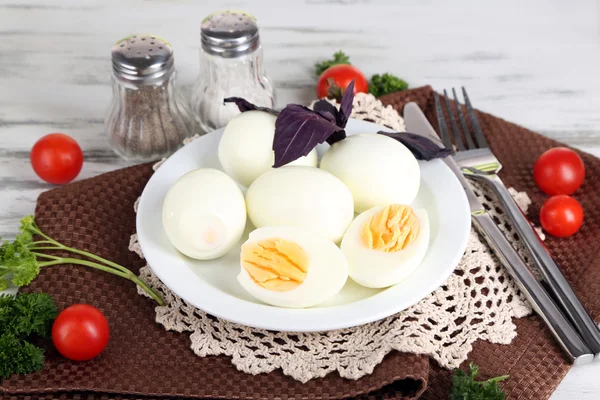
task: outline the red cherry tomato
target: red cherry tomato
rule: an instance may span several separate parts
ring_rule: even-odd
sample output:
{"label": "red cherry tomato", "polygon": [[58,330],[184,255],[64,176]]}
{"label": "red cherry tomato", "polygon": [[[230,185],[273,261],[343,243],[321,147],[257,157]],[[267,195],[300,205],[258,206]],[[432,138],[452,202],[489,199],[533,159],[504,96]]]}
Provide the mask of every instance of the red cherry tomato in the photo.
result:
{"label": "red cherry tomato", "polygon": [[567,194],[571,194],[577,190],[581,185],[584,179],[585,173],[585,169],[583,161],[575,151],[564,147],[557,147],[547,151],[540,156],[535,163],[533,172],[534,180],[539,188],[546,193],[550,195]]}
{"label": "red cherry tomato", "polygon": [[354,93],[355,94],[359,92],[368,93],[368,81],[361,71],[351,65],[345,64],[337,64],[339,65],[334,65],[324,71],[319,77],[317,85],[317,94],[318,98],[328,97],[330,85],[333,83],[343,90],[350,84],[352,80],[355,80]]}
{"label": "red cherry tomato", "polygon": [[52,329],[52,341],[59,352],[66,358],[77,361],[82,361],[92,359],[101,353],[107,345],[109,338],[109,326],[107,321],[102,312],[92,306],[84,304],[75,304],[63,310],[58,316],[54,322]]}
{"label": "red cherry tomato", "polygon": [[74,139],[62,133],[53,133],[45,136],[38,140],[33,147],[30,155],[30,159],[33,169],[40,178],[49,183],[56,184],[64,184],[69,182],[76,178],[82,168],[83,160],[83,154],[80,147]]}
{"label": "red cherry tomato", "polygon": [[571,236],[579,230],[583,223],[584,213],[582,208],[578,201],[571,197],[566,195],[558,195],[550,198],[545,202],[540,211],[540,221],[544,230],[550,234],[557,237],[564,237]]}

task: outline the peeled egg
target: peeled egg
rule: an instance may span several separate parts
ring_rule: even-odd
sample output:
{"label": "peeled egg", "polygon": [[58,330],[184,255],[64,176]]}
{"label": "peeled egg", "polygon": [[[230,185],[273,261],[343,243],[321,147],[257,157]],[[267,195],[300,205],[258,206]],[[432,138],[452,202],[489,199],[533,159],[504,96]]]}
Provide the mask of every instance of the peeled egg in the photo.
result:
{"label": "peeled egg", "polygon": [[350,190],[353,196],[355,211],[362,212],[375,206],[382,206],[395,203],[402,204],[411,204],[418,192],[420,184],[420,170],[418,162],[411,152],[401,143],[384,135],[376,134],[359,134],[350,136],[333,144],[324,155],[321,161],[320,167],[338,177]]}
{"label": "peeled egg", "polygon": [[376,206],[362,213],[352,222],[343,238],[340,248],[348,261],[349,267],[349,276],[358,284],[371,288],[382,288],[391,286],[407,278],[421,263],[427,251],[430,234],[429,220],[427,212],[423,209],[413,210],[410,206],[400,205]]}
{"label": "peeled egg", "polygon": [[248,189],[246,195],[246,203],[249,217],[255,227],[276,226],[293,226],[317,232],[338,243],[354,216],[353,198],[349,190],[341,181],[331,174],[321,169],[303,166],[285,166],[280,168],[273,169],[259,177]]}
{"label": "peeled egg", "polygon": [[163,203],[163,225],[169,240],[177,250],[189,257],[202,260],[214,259],[223,255],[239,242],[245,227],[246,219],[246,211],[244,198],[238,186],[231,178],[221,171],[214,169],[204,168],[190,171],[178,179],[168,192]]}
{"label": "peeled egg", "polygon": [[293,227],[266,227],[257,229],[250,233],[249,238],[241,247],[241,268],[238,280],[242,287],[253,297],[265,303],[275,306],[293,308],[302,308],[318,305],[338,293],[344,285],[348,276],[348,268],[346,260],[338,247],[324,236]]}
{"label": "peeled egg", "polygon": [[[234,179],[248,188],[254,180],[271,169],[274,162],[273,141],[274,137],[276,116],[263,111],[247,111],[236,116],[226,125],[218,147],[218,158],[225,171]],[[316,167],[318,163],[318,158],[316,150],[312,150],[307,156],[301,157],[287,165],[304,165]]]}

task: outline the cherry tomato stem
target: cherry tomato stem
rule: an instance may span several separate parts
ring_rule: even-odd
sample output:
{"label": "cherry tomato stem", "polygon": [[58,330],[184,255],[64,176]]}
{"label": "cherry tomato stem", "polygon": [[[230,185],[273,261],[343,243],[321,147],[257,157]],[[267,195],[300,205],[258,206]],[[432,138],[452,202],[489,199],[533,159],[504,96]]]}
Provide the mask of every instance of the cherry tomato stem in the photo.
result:
{"label": "cherry tomato stem", "polygon": [[[368,81],[362,72],[352,65],[346,64],[337,64],[339,65],[334,65],[324,71],[320,76],[317,83],[317,94],[318,98],[328,97],[330,93],[332,85],[338,86],[342,93],[353,80],[355,81],[354,92],[355,94],[361,92],[368,93]],[[337,94],[341,97],[341,92]]]}

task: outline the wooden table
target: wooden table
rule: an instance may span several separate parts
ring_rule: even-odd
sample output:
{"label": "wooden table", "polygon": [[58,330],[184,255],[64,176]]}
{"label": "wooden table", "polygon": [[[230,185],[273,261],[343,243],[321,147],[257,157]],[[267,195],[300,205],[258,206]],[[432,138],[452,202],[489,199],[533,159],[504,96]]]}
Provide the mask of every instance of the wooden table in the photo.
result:
{"label": "wooden table", "polygon": [[[36,196],[51,187],[40,181],[31,169],[28,157],[30,148],[37,139],[50,132],[61,131],[73,136],[84,149],[86,160],[79,180],[128,165],[116,157],[109,147],[103,132],[103,116],[111,96],[110,75],[110,47],[120,38],[133,33],[154,33],[169,39],[174,47],[180,83],[189,88],[198,71],[199,23],[210,12],[223,8],[243,9],[253,13],[259,20],[267,70],[276,83],[277,106],[293,102],[309,102],[314,96],[313,64],[342,48],[366,74],[390,72],[405,78],[413,87],[428,84],[439,90],[454,86],[466,86],[475,105],[479,108],[600,156],[600,11],[595,0],[580,0],[574,3],[542,0],[528,1],[510,0],[490,2],[458,1],[309,0],[293,2],[278,0],[175,1],[171,0],[138,1],[68,0],[37,1],[29,0],[0,0],[0,237],[14,237],[20,217],[33,213]],[[551,399],[596,399],[600,397],[600,365],[573,368]]]}

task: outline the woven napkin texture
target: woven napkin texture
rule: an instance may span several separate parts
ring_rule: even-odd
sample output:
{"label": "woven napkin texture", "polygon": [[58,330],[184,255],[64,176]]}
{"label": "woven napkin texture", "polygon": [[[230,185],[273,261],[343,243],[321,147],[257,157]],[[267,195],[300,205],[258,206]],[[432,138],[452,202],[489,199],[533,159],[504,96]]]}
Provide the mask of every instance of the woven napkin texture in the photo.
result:
{"label": "woven napkin texture", "polygon": [[[102,355],[90,362],[76,363],[62,358],[49,345],[44,370],[25,376],[13,376],[0,383],[0,394],[9,399],[56,398],[64,399],[209,398],[234,399],[337,399],[353,397],[360,399],[443,399],[448,397],[451,372],[443,370],[423,356],[395,352],[388,355],[372,374],[356,381],[345,380],[334,374],[302,384],[278,372],[253,376],[238,372],[225,356],[198,358],[190,349],[187,335],[166,331],[154,321],[153,301],[138,295],[134,284],[112,275],[76,266],[59,266],[45,269],[36,280],[22,291],[43,291],[53,295],[60,309],[77,302],[92,304],[101,309],[108,318],[111,329],[111,341]],[[68,245],[94,252],[137,271],[144,261],[128,250],[129,237],[135,230],[134,203],[152,173],[150,164],[120,170],[58,188],[40,195],[36,211],[36,219],[41,229]],[[497,345],[482,341],[476,343],[470,359],[481,366],[482,378],[510,373],[511,378],[502,385],[510,398],[545,400],[568,372],[569,366],[538,317],[533,316],[517,320],[518,335],[512,345]],[[600,259],[597,254],[600,244],[600,212],[595,199],[600,192],[600,184],[589,179],[600,172],[600,160],[582,153],[589,177],[576,195],[587,213],[582,230],[571,239],[547,239],[547,244],[564,269],[567,277],[596,318],[600,311]],[[558,143],[488,114],[479,113],[481,124],[494,151],[505,167],[501,175],[507,185],[528,193],[534,202],[529,215],[535,216],[546,197],[535,186],[531,177],[531,168],[538,154]],[[407,101],[416,101],[437,128],[431,88],[425,87],[383,97],[384,104],[392,104],[399,112]]]}

